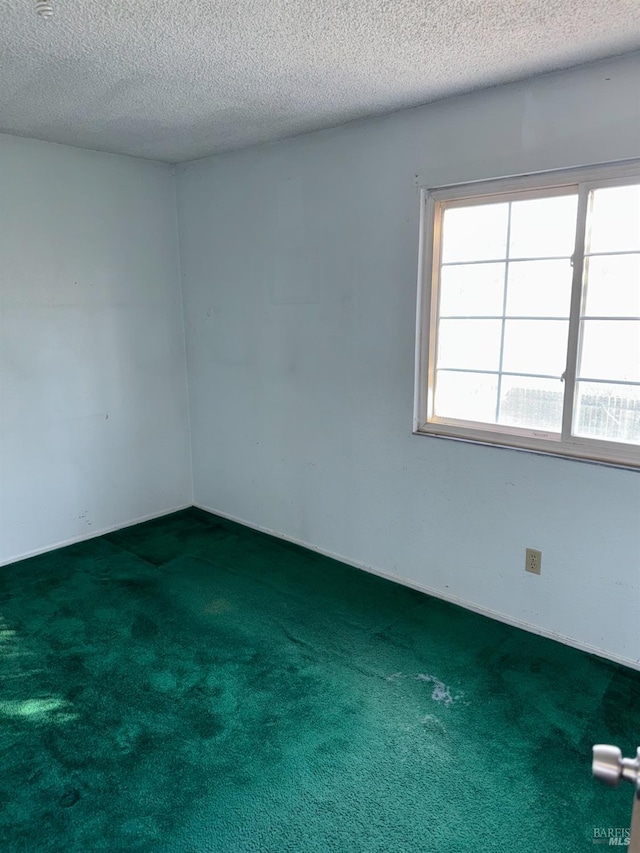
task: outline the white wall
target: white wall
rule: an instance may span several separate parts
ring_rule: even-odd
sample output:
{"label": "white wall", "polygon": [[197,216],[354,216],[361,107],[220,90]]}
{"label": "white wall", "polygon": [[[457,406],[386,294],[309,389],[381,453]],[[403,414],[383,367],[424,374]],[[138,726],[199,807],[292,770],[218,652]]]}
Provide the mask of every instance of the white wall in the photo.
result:
{"label": "white wall", "polygon": [[191,503],[188,412],[173,170],[163,165],[0,135],[0,560],[4,561]]}
{"label": "white wall", "polygon": [[[632,663],[640,661],[640,475],[625,470],[411,435],[418,224],[417,183],[436,185],[640,156],[640,54],[625,58],[294,139],[178,167],[178,205],[185,300],[196,503],[398,577],[408,582]],[[543,574],[536,578],[523,570],[526,545],[543,551]]]}

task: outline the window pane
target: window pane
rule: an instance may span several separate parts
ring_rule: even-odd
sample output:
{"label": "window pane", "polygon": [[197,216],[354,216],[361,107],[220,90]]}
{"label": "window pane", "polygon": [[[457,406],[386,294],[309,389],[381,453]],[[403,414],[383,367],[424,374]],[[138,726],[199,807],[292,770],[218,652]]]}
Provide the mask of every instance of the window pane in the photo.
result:
{"label": "window pane", "polygon": [[566,368],[568,321],[524,320],[506,320],[505,325],[503,368],[506,372],[546,374],[560,377]]}
{"label": "window pane", "polygon": [[585,314],[599,316],[633,316],[640,317],[640,254],[636,255],[606,256],[587,257],[585,261]]}
{"label": "window pane", "polygon": [[590,211],[588,220],[587,241],[588,252],[613,252],[640,249],[640,184],[628,186],[603,188],[594,190],[590,193]]}
{"label": "window pane", "polygon": [[544,316],[569,317],[572,279],[572,269],[569,260],[558,261],[522,261],[509,263],[507,295],[507,315],[526,316]]}
{"label": "window pane", "polygon": [[448,208],[444,210],[443,223],[442,262],[467,261],[498,259],[506,257],[506,249],[508,210],[508,204],[501,203],[464,207]]}
{"label": "window pane", "polygon": [[441,271],[440,288],[440,315],[470,316],[502,315],[505,268],[505,264],[475,264],[456,266],[443,266]]}
{"label": "window pane", "polygon": [[464,373],[455,373],[437,370],[434,409],[436,417],[453,418],[490,423],[495,422],[497,391],[497,376],[488,374]]}
{"label": "window pane", "polygon": [[501,385],[500,398],[499,423],[506,425],[532,429],[537,429],[561,433],[563,400],[563,386],[560,380],[541,379],[523,376],[503,376]]}
{"label": "window pane", "polygon": [[636,444],[640,444],[640,387],[611,384],[578,382],[576,389],[576,405],[574,434],[578,436],[590,437]]}
{"label": "window pane", "polygon": [[574,250],[577,209],[577,195],[573,195],[517,201],[512,202],[509,258],[533,258],[540,257],[571,256]]}
{"label": "window pane", "polygon": [[582,336],[581,355],[578,374],[583,379],[593,378],[614,381],[640,381],[640,321],[628,320],[594,320],[584,319],[582,327]]}
{"label": "window pane", "polygon": [[441,320],[439,324],[438,339],[438,351],[437,368],[465,368],[475,370],[497,370],[499,365],[501,326],[501,320]]}

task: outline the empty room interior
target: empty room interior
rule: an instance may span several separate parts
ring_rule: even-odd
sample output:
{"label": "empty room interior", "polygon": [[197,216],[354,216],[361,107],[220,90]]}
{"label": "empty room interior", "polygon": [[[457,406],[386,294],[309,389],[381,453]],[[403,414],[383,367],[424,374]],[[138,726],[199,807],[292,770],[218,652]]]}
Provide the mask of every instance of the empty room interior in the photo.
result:
{"label": "empty room interior", "polygon": [[2,853],[548,853],[589,851],[603,844],[640,852],[640,7],[636,0],[514,0],[443,3],[299,0],[155,0],[6,0],[0,7],[0,845]]}

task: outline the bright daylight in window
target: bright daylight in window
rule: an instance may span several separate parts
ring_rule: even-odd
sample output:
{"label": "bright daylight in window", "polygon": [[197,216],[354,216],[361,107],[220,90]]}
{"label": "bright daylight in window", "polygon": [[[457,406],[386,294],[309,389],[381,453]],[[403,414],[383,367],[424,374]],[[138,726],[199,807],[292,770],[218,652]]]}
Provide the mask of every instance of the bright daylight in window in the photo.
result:
{"label": "bright daylight in window", "polygon": [[415,431],[640,467],[640,164],[633,163],[423,191],[421,269],[419,291]]}

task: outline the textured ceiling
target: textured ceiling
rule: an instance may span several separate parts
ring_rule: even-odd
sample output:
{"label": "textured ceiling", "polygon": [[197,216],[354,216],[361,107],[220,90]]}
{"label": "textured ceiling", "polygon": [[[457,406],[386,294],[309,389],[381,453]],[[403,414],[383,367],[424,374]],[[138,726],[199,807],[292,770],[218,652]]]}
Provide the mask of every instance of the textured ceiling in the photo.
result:
{"label": "textured ceiling", "polygon": [[35,0],[5,0],[0,5],[0,131],[102,150],[176,162],[327,126],[640,48],[640,0],[210,0],[51,0],[56,13],[48,20],[35,15]]}

